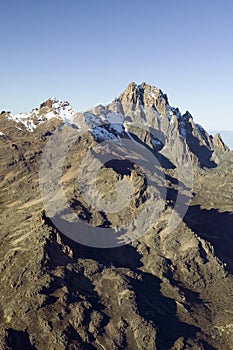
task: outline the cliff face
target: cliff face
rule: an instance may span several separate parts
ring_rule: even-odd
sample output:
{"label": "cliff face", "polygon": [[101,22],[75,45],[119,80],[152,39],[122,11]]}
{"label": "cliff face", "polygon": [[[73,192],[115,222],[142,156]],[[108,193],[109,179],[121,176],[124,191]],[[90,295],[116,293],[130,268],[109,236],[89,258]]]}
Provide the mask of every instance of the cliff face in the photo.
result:
{"label": "cliff face", "polygon": [[[140,85],[130,84],[120,97],[107,106],[100,106],[83,114],[76,113],[69,104],[51,99],[29,114],[14,116],[6,112],[0,115],[0,189],[1,256],[0,265],[0,344],[2,349],[130,349],[177,349],[231,349],[233,345],[232,320],[232,227],[233,223],[232,210],[232,156],[218,135],[213,138],[194,122],[190,114],[181,115],[178,109],[170,106],[167,97],[158,89],[144,83]],[[79,220],[87,225],[84,235],[101,228],[109,234],[121,235],[120,227],[128,228],[124,234],[127,243],[104,248],[99,240],[91,247],[69,238],[69,233],[56,226],[52,217],[44,207],[45,201],[40,190],[42,180],[40,169],[49,141],[64,133],[64,143],[68,134],[74,138],[64,159],[61,182],[66,200]],[[105,159],[92,179],[90,170],[96,166],[95,159],[104,151],[111,153],[111,159]],[[45,159],[54,166],[60,145],[52,143],[50,157]],[[95,179],[97,192],[90,197],[84,195],[84,188],[92,185]],[[48,166],[48,176],[46,183],[49,192],[56,184],[54,179],[49,177],[52,166]],[[139,235],[131,236],[132,222],[138,224]],[[121,207],[113,206],[119,196],[125,204]],[[54,213],[67,220],[66,213]],[[190,171],[193,175],[190,183]]]}

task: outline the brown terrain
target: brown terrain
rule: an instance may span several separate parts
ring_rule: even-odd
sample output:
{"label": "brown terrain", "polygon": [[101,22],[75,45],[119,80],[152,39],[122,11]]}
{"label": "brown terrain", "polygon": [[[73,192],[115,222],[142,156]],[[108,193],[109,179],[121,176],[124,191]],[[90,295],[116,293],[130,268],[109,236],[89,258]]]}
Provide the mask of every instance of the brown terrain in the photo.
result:
{"label": "brown terrain", "polygon": [[[153,221],[146,233],[125,245],[109,248],[92,247],[83,245],[69,238],[55,226],[52,219],[45,210],[39,187],[40,177],[39,171],[44,148],[58,127],[73,128],[61,124],[61,118],[53,118],[38,125],[34,131],[29,131],[21,124],[9,119],[9,112],[1,112],[0,120],[0,158],[1,162],[0,181],[0,258],[0,349],[9,350],[61,350],[65,349],[92,350],[167,350],[206,349],[233,350],[233,176],[233,155],[218,136],[212,137],[204,131],[200,133],[190,114],[180,116],[177,109],[172,110],[175,116],[172,126],[167,116],[168,98],[157,88],[152,95],[153,88],[144,83],[139,86],[131,83],[121,96],[106,107],[99,106],[91,112],[97,120],[101,113],[121,111],[127,124],[127,134],[124,130],[119,137],[131,138],[145,147],[156,156],[160,164],[152,180],[160,184],[166,191],[165,205],[158,219],[148,218]],[[138,165],[123,159],[105,164],[97,173],[97,188],[102,197],[109,201],[114,200],[117,195],[113,185],[123,179],[131,183],[134,189],[128,206],[118,213],[105,212],[92,207],[84,200],[77,181],[80,164],[87,151],[94,148],[101,141],[91,129],[76,139],[67,155],[63,167],[62,184],[68,203],[81,220],[91,226],[115,229],[128,223],[140,212],[145,204],[153,186],[147,183],[145,174]],[[177,180],[177,161],[185,165],[183,146],[187,146],[193,169],[194,178],[190,204],[185,215],[171,232],[167,229],[170,216],[174,210],[178,192],[182,194],[185,202],[186,186]],[[42,118],[53,106],[49,100],[39,107]],[[151,126],[150,130],[138,127],[140,119],[146,120]],[[103,125],[105,133],[118,134],[108,125]],[[186,131],[184,138],[180,127]],[[155,118],[154,111],[161,117]]]}

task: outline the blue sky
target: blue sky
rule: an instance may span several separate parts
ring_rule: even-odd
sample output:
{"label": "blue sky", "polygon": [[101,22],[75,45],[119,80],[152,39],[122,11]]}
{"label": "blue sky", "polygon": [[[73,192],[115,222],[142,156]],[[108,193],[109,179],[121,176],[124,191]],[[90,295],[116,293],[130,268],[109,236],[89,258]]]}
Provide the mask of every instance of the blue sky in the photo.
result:
{"label": "blue sky", "polygon": [[159,87],[167,93],[171,104],[180,108],[182,112],[189,110],[196,121],[209,130],[224,129],[233,130],[233,113],[232,109],[233,85],[233,66],[232,62],[233,52],[233,1],[229,0],[218,1],[156,0],[120,0],[116,1],[96,0],[6,0],[0,2],[0,41],[1,45],[0,86],[0,110],[10,110],[15,113],[29,111],[51,96],[67,100],[77,109],[81,110],[102,103],[107,103],[120,94],[131,81],[140,83],[144,81]]}

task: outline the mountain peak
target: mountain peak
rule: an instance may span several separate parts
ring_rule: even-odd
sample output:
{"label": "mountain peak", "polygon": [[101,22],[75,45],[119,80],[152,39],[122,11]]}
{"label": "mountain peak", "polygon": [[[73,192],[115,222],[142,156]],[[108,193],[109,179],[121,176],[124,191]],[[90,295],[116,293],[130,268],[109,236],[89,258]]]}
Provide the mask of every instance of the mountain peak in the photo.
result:
{"label": "mountain peak", "polygon": [[47,121],[53,118],[59,118],[67,123],[71,123],[76,113],[76,112],[69,103],[68,101],[62,101],[54,97],[53,97],[40,104],[39,108],[34,108],[31,112],[27,113],[12,114],[10,113],[7,118],[8,119],[24,125],[29,131],[34,131],[38,125]]}
{"label": "mountain peak", "polygon": [[[130,130],[135,122],[143,124],[153,128],[162,134],[165,139],[172,144],[181,137],[181,142],[187,143],[192,153],[197,155],[197,161],[203,166],[207,166],[212,165],[210,158],[212,150],[217,149],[221,152],[225,152],[225,146],[220,137],[213,140],[203,128],[195,123],[191,115],[188,111],[182,116],[178,108],[171,107],[168,101],[167,95],[163,93],[161,89],[144,82],[137,84],[131,81],[121,95],[110,104],[106,106],[101,105],[92,110],[83,113],[83,120],[82,120],[96,139],[117,139]],[[40,105],[39,108],[33,110],[29,113],[23,114],[8,114],[6,118],[22,124],[30,131],[34,131],[38,125],[54,118],[58,119],[67,125],[80,127],[80,116],[75,118],[77,113],[67,101],[62,101],[55,97],[51,97]],[[150,140],[154,147],[156,140]],[[160,142],[159,148],[163,147]],[[132,133],[137,132],[132,129]],[[147,135],[148,139],[151,137]]]}
{"label": "mountain peak", "polygon": [[157,111],[160,115],[165,116],[171,117],[167,113],[170,107],[166,93],[165,95],[160,88],[153,86],[144,82],[140,84],[136,84],[135,82],[131,82],[120,96],[118,100],[124,105],[126,109],[131,108],[136,108],[141,107],[145,109],[152,109]]}
{"label": "mountain peak", "polygon": [[161,104],[161,100],[163,100],[164,105],[168,104],[168,99],[166,94],[164,94],[160,88],[153,86],[144,82],[140,84],[136,84],[135,82],[131,82],[120,96],[120,101],[123,103],[130,103],[144,105],[142,106],[148,107],[157,106]]}
{"label": "mountain peak", "polygon": [[62,108],[62,109],[67,108],[67,107],[72,108],[69,102],[67,101],[63,101],[55,97],[52,97],[48,99],[40,104],[40,108],[48,107],[49,108],[53,109]]}

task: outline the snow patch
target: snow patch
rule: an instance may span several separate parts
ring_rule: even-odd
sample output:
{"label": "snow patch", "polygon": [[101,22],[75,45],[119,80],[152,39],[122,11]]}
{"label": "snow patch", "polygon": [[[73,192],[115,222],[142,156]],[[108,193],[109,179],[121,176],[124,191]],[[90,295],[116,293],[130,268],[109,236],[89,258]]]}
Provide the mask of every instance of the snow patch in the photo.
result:
{"label": "snow patch", "polygon": [[166,110],[166,114],[170,122],[172,120],[173,116],[176,116],[176,112],[175,109],[168,104],[167,103]]}
{"label": "snow patch", "polygon": [[124,130],[123,127],[124,118],[122,114],[117,113],[113,112],[111,112],[106,115],[106,120],[110,125],[110,127],[119,133],[123,133]]}
{"label": "snow patch", "polygon": [[52,119],[53,118],[57,118],[62,119],[64,123],[68,125],[72,125],[76,112],[70,105],[68,102],[63,102],[53,97],[53,98],[49,99],[53,102],[49,111],[45,113],[41,113],[41,109],[33,109],[31,113],[10,114],[7,118],[8,120],[12,120],[16,122],[24,125],[26,129],[33,133],[37,126],[43,123]]}
{"label": "snow patch", "polygon": [[16,122],[24,125],[26,129],[27,129],[32,132],[33,131],[35,130],[36,126],[34,123],[33,119],[37,117],[37,111],[33,111],[32,113],[28,113],[22,114],[24,113],[19,114],[15,114],[15,115],[10,114],[7,118],[8,120],[12,120]]}
{"label": "snow patch", "polygon": [[110,140],[114,141],[121,142],[119,136],[117,136],[105,129],[104,127],[100,126],[95,128],[91,130],[90,131],[96,140]]}
{"label": "snow patch", "polygon": [[56,112],[59,116],[60,117],[65,120],[73,121],[74,117],[76,113],[76,112],[71,106],[68,102],[63,102],[59,100],[53,99],[52,109]]}
{"label": "snow patch", "polygon": [[91,132],[95,139],[100,140],[111,140],[118,141],[120,140],[119,136],[113,135],[115,134],[107,130],[108,127],[113,130],[120,134],[124,131],[123,126],[123,116],[117,113],[113,112],[109,113],[105,116],[106,115],[96,115],[92,113],[86,111],[83,115],[83,119],[84,121],[87,125],[90,132]]}

